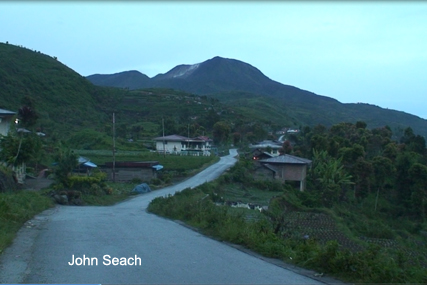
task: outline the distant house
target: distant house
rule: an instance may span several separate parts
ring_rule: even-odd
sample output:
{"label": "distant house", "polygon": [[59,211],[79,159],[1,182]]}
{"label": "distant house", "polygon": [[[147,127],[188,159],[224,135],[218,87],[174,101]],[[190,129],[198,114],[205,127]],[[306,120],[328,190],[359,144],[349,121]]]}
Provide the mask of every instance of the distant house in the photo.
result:
{"label": "distant house", "polygon": [[157,173],[164,167],[157,161],[138,161],[140,162],[132,161],[117,161],[114,165],[114,176],[113,173],[113,162],[106,162],[104,166],[101,166],[101,171],[106,172],[108,180],[114,180],[118,181],[127,182],[137,179],[148,182],[152,179],[157,178]]}
{"label": "distant house", "polygon": [[258,149],[253,149],[247,156],[248,159],[259,160],[266,159],[276,156],[272,154],[263,150],[264,149],[260,149],[256,148]]}
{"label": "distant house", "polygon": [[8,132],[9,132],[10,124],[12,120],[16,113],[14,112],[3,109],[0,109],[0,135],[7,136]]}
{"label": "distant house", "polygon": [[281,180],[282,182],[291,181],[300,181],[300,191],[304,191],[306,182],[307,169],[311,164],[312,161],[310,160],[286,154],[266,159],[259,160],[259,163],[265,168],[258,171],[263,171],[265,175],[271,175],[275,179]]}
{"label": "distant house", "polygon": [[254,144],[250,144],[248,148],[255,149],[266,151],[267,149],[271,150],[272,157],[273,156],[277,156],[279,155],[279,151],[283,146],[283,142],[274,141],[270,140],[265,140]]}
{"label": "distant house", "polygon": [[211,155],[212,140],[205,136],[201,136],[193,138],[186,137],[177,135],[168,135],[170,136],[158,137],[153,140],[156,142],[156,151],[162,153],[186,155],[209,156]]}
{"label": "distant house", "polygon": [[[0,109],[0,137],[3,136],[7,136],[9,132],[10,126],[13,118],[16,114],[16,112],[11,111],[3,109]],[[25,182],[26,172],[26,165],[27,164],[23,163],[22,164],[14,166],[9,166],[12,170],[17,183],[22,184],[26,183]],[[3,162],[0,164],[2,164],[6,165],[7,164]]]}

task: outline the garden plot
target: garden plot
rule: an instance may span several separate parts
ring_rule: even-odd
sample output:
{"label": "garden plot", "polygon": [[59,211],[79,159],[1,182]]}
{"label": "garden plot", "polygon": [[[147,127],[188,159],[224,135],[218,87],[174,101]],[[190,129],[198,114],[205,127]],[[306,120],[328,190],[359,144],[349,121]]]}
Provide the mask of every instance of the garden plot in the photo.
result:
{"label": "garden plot", "polygon": [[242,186],[232,186],[222,193],[223,198],[225,201],[232,202],[249,203],[262,206],[268,206],[271,199],[276,196],[282,195],[284,193],[281,191],[265,191],[254,188],[250,188]]}
{"label": "garden plot", "polygon": [[352,251],[358,251],[364,248],[356,242],[350,239],[338,229],[334,220],[328,215],[321,213],[305,212],[293,211],[285,214],[284,219],[283,236],[286,238],[293,237],[312,238],[318,241],[319,243],[324,244],[328,241],[332,240],[336,240],[339,244],[341,246]]}

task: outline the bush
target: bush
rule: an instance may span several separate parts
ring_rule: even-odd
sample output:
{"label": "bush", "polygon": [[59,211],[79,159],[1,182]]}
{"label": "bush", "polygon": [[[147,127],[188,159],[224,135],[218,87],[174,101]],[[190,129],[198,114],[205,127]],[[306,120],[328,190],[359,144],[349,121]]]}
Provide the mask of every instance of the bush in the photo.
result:
{"label": "bush", "polygon": [[16,190],[16,184],[13,178],[13,175],[11,170],[5,167],[1,166],[0,167],[0,193],[5,192],[10,192],[14,190]]}
{"label": "bush", "polygon": [[70,176],[67,179],[68,184],[71,188],[83,191],[91,188],[93,184],[100,184],[99,186],[99,187],[104,186],[101,183],[106,180],[106,174],[102,172],[98,172],[90,176],[80,176],[76,175]]}
{"label": "bush", "polygon": [[[312,200],[311,194],[306,196],[297,190],[285,191],[283,196],[276,198],[270,203],[266,218],[253,222],[246,221],[242,212],[235,212],[224,206],[217,206],[213,203],[221,196],[221,186],[223,182],[206,183],[194,189],[186,189],[171,196],[156,198],[149,204],[148,211],[168,218],[181,220],[199,229],[204,233],[233,243],[240,244],[265,256],[276,258],[321,272],[343,278],[349,281],[369,283],[404,283],[408,282],[427,283],[427,272],[422,266],[424,260],[419,261],[409,260],[403,251],[390,252],[372,244],[366,249],[353,252],[342,248],[336,240],[332,240],[322,245],[312,238],[303,239],[294,235],[284,239],[280,230],[276,234],[275,229],[277,225],[284,225],[280,217],[286,209],[302,207],[301,203]],[[385,237],[390,234],[386,226],[381,227],[375,223],[371,223],[370,230],[374,234],[373,228],[377,228],[377,236]],[[342,215],[352,211],[341,209]]]}

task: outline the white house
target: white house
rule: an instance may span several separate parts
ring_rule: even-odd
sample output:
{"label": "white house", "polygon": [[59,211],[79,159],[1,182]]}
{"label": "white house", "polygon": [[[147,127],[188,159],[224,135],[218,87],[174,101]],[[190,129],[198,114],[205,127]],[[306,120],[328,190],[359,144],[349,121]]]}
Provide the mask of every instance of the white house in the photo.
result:
{"label": "white house", "polygon": [[279,151],[283,146],[283,142],[280,142],[268,140],[265,140],[256,144],[251,144],[250,143],[249,148],[254,149],[260,149],[265,150],[269,148],[271,151],[272,156],[278,156],[280,155]]}
{"label": "white house", "polygon": [[210,154],[212,140],[207,137],[203,136],[196,137],[194,138],[190,138],[178,135],[168,135],[170,136],[158,137],[153,140],[156,142],[156,151],[163,153],[163,152],[167,153],[185,155],[194,155],[199,156],[201,155],[206,156],[210,156],[211,152]]}
{"label": "white house", "polygon": [[14,112],[3,109],[0,109],[0,135],[7,136],[7,135],[9,131],[11,121],[16,113]]}

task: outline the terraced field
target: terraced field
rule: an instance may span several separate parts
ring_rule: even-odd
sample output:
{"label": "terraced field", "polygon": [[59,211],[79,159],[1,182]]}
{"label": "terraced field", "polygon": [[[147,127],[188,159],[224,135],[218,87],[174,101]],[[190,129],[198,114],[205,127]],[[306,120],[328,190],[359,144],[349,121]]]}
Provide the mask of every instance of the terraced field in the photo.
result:
{"label": "terraced field", "polygon": [[336,240],[339,244],[341,246],[352,251],[358,251],[364,249],[359,243],[348,238],[343,232],[338,229],[335,221],[328,215],[321,213],[292,211],[284,215],[284,222],[282,234],[284,238],[294,237],[313,238],[324,245],[327,241]]}
{"label": "terraced field", "polygon": [[[285,238],[312,238],[322,244],[326,244],[329,240],[336,240],[342,249],[347,249],[353,252],[357,252],[363,250],[369,244],[375,244],[387,249],[398,250],[404,253],[405,258],[410,261],[422,258],[427,255],[427,246],[424,242],[414,239],[405,241],[411,245],[407,246],[400,241],[392,239],[380,238],[370,238],[362,236],[350,238],[344,231],[340,229],[334,218],[325,213],[302,211],[297,209],[286,202],[286,205],[282,205],[284,210],[280,219],[280,234]],[[253,221],[268,217],[257,210],[242,207],[246,203],[252,205],[269,206],[272,199],[282,194],[282,192],[266,191],[251,188],[239,187],[234,185],[226,190],[223,194],[225,202],[220,204],[234,207],[232,211],[239,214],[243,214],[247,221]],[[238,209],[236,203],[241,206]],[[427,264],[424,265],[427,269]],[[412,250],[415,248],[419,250]]]}

